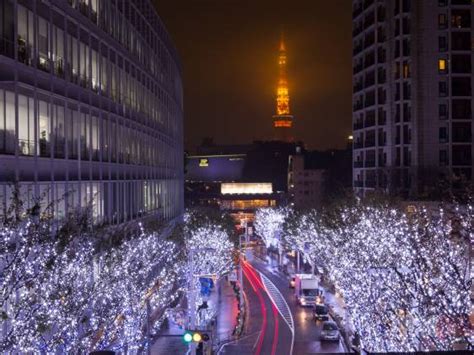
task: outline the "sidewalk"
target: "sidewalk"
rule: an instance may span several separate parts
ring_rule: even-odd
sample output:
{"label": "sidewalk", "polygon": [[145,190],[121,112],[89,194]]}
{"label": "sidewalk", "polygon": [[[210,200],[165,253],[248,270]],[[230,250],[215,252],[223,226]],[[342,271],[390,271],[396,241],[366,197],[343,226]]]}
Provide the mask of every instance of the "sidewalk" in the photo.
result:
{"label": "sidewalk", "polygon": [[[208,300],[209,312],[215,313],[217,318],[216,332],[217,338],[216,344],[228,340],[231,336],[236,325],[238,310],[237,300],[231,285],[226,279],[221,279],[219,284],[212,292]],[[151,348],[151,354],[186,354],[188,347],[184,342],[182,338],[185,329],[170,321],[168,327],[162,330]]]}
{"label": "sidewalk", "polygon": [[188,347],[181,338],[184,333],[184,329],[183,329],[171,321],[168,322],[169,326],[165,329],[161,330],[160,335],[152,346],[150,351],[152,355],[157,354],[184,354],[188,351]]}
{"label": "sidewalk", "polygon": [[238,306],[238,301],[233,290],[232,286],[229,281],[224,279],[220,283],[220,296],[218,304],[217,325],[217,334],[218,342],[221,343],[231,339],[235,328],[237,326]]}

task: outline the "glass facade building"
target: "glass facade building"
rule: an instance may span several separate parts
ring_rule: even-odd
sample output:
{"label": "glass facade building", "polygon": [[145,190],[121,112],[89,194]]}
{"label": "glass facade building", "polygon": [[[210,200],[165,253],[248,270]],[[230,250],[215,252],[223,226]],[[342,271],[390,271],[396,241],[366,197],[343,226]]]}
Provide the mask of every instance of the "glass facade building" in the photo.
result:
{"label": "glass facade building", "polygon": [[12,182],[18,181],[22,194],[30,204],[34,196],[42,196],[45,204],[57,201],[54,213],[60,218],[73,209],[91,204],[96,221],[108,223],[120,223],[148,215],[157,215],[166,220],[181,214],[183,209],[183,108],[181,70],[176,51],[150,0],[52,0],[48,1],[12,0],[0,0],[0,203],[2,208],[8,207],[13,187]]}

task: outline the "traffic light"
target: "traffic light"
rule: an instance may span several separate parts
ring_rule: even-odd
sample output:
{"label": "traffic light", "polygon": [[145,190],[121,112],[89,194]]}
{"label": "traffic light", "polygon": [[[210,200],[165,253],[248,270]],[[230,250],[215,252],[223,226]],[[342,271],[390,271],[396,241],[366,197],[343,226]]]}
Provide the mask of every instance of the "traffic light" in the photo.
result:
{"label": "traffic light", "polygon": [[193,342],[198,343],[207,342],[210,338],[208,334],[197,331],[186,331],[183,335],[183,339],[185,343],[189,343]]}

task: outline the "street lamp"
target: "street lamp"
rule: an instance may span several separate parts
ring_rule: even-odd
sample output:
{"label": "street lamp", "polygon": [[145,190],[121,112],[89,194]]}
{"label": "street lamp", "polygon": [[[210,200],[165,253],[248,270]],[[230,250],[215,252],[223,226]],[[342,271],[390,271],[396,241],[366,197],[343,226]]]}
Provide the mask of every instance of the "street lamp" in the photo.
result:
{"label": "street lamp", "polygon": [[243,281],[243,269],[242,264],[243,260],[242,245],[242,237],[245,237],[245,235],[239,235],[239,250],[240,254],[239,259],[239,281],[240,287],[239,298],[240,308],[242,311],[244,302],[243,299],[243,294],[244,290]]}

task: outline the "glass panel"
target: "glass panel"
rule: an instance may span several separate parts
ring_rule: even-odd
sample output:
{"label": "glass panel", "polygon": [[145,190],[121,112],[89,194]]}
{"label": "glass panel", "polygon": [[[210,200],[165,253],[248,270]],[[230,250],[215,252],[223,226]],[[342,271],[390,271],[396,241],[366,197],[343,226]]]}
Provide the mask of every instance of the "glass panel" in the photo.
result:
{"label": "glass panel", "polygon": [[48,37],[49,31],[49,24],[42,18],[38,17],[38,44],[39,58],[38,65],[40,69],[45,71],[49,71],[49,62],[48,53],[49,55],[48,47],[49,35]]}
{"label": "glass panel", "polygon": [[28,59],[29,57],[27,49],[28,31],[28,13],[27,9],[20,5],[18,5],[18,18],[17,16],[18,24],[18,60],[24,64],[28,64]]}
{"label": "glass panel", "polygon": [[92,58],[91,59],[92,73],[91,77],[92,85],[92,89],[97,92],[98,90],[99,84],[98,71],[99,73],[98,66],[98,56],[96,51],[92,50],[91,49],[91,54]]}
{"label": "glass panel", "polygon": [[50,157],[50,124],[51,124],[48,110],[49,108],[47,103],[43,101],[39,101],[39,130],[38,134],[39,140],[39,155],[43,157]]}
{"label": "glass panel", "polygon": [[55,157],[60,158],[65,158],[65,128],[64,107],[55,105],[56,113],[56,117],[54,129],[55,143]]}
{"label": "glass panel", "polygon": [[25,155],[34,155],[34,131],[29,129],[33,126],[29,123],[28,104],[28,97],[19,94],[18,99],[18,135],[19,153]]}
{"label": "glass panel", "polygon": [[63,77],[64,75],[64,35],[63,31],[59,29],[55,29],[56,35],[56,42],[55,55],[53,58],[54,62],[54,66],[56,75]]}
{"label": "glass panel", "polygon": [[96,161],[100,160],[99,159],[99,146],[100,148],[99,141],[99,134],[98,117],[92,116],[92,159]]}
{"label": "glass panel", "polygon": [[15,98],[14,93],[6,91],[5,94],[5,117],[6,121],[5,128],[5,152],[8,154],[14,154],[15,152],[16,137],[15,134]]}
{"label": "glass panel", "polygon": [[[4,112],[5,108],[4,101],[4,91],[0,89],[0,152],[4,152],[5,148],[5,119]],[[0,202],[1,204],[1,199]]]}

